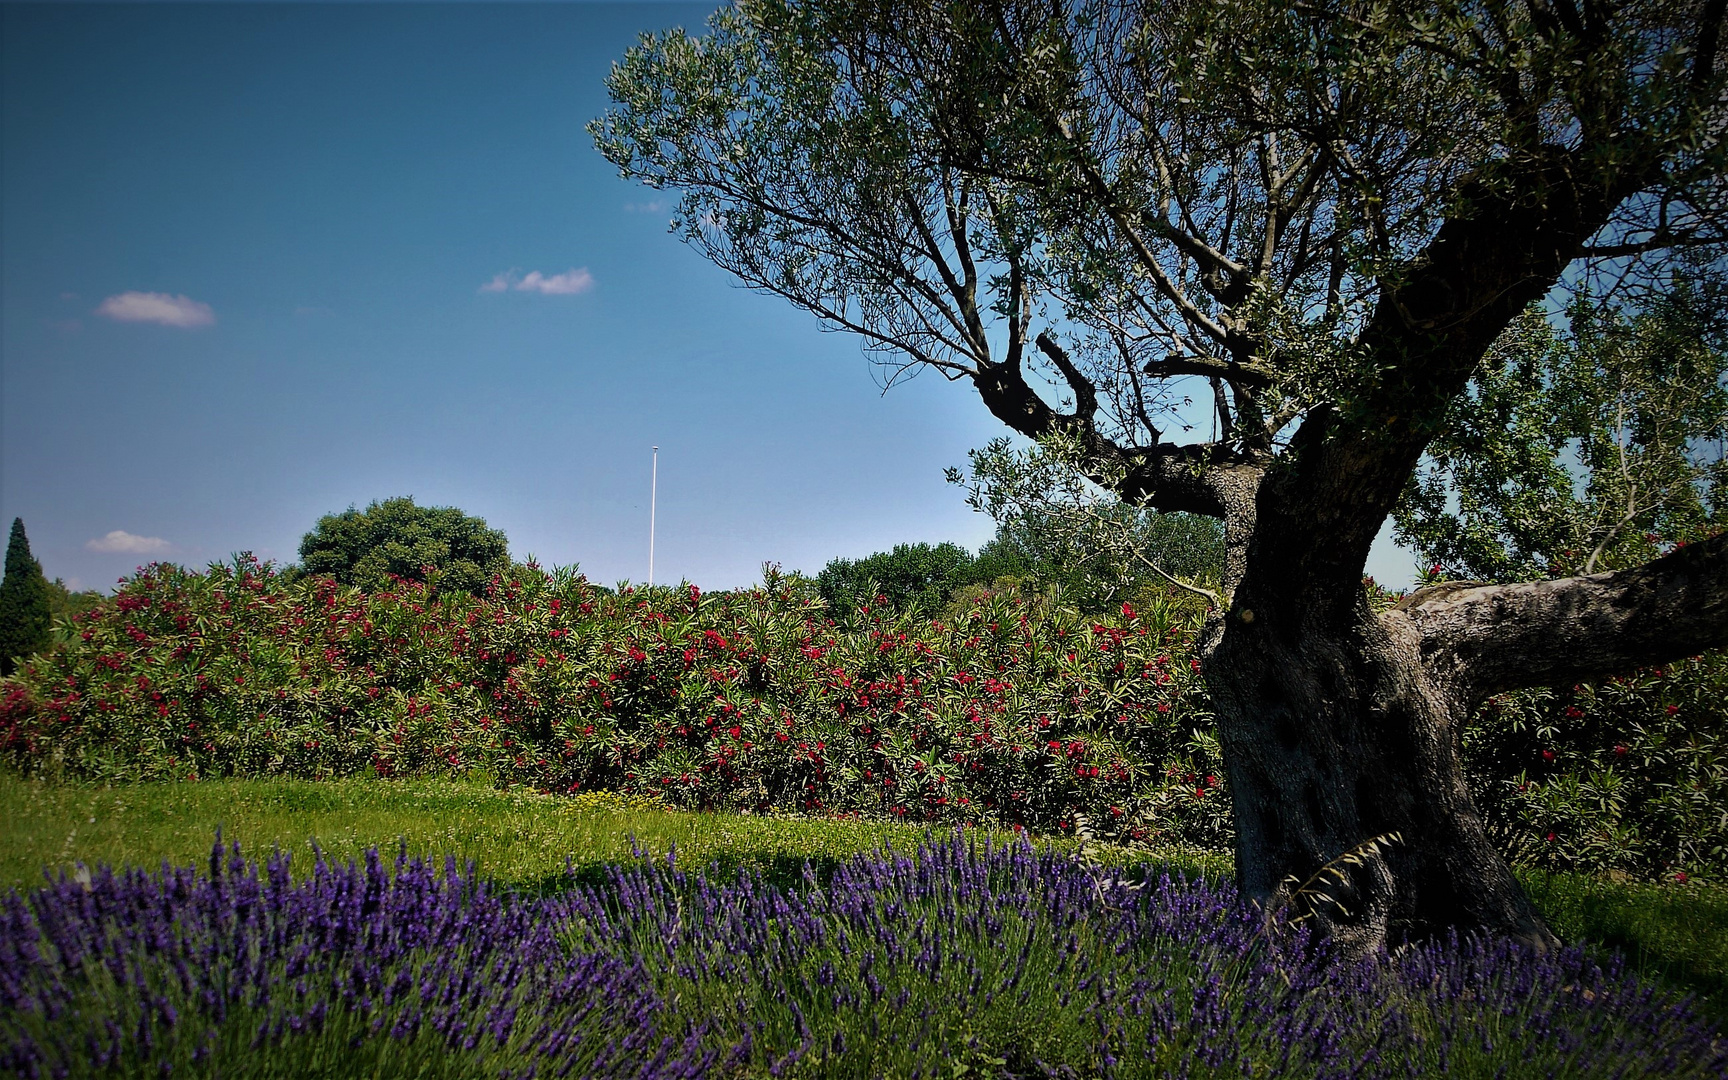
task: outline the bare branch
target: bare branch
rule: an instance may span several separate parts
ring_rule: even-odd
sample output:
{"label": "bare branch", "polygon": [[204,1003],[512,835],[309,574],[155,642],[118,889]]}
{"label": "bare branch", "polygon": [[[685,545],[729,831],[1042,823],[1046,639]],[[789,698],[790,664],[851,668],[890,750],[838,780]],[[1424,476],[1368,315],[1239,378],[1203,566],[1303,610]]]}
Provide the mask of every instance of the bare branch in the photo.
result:
{"label": "bare branch", "polygon": [[1715,246],[1728,244],[1728,235],[1699,235],[1694,233],[1660,230],[1644,240],[1609,244],[1586,245],[1578,252],[1581,258],[1619,258],[1678,248]]}

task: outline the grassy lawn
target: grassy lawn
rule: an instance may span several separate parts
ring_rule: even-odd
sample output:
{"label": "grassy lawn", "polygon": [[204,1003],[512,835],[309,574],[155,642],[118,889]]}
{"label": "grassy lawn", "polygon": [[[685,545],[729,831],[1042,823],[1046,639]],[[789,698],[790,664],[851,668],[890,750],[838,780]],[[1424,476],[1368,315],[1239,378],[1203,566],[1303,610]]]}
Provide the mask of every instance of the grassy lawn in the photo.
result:
{"label": "grassy lawn", "polygon": [[1620,952],[1637,971],[1656,976],[1699,997],[1700,1009],[1712,1016],[1720,1027],[1728,1028],[1728,887],[1690,884],[1683,886],[1615,882],[1582,876],[1525,872],[1519,874],[1536,904],[1563,940],[1592,942]]}
{"label": "grassy lawn", "polygon": [[[404,840],[411,855],[474,861],[480,874],[522,889],[536,890],[566,882],[566,859],[580,878],[597,879],[605,866],[631,860],[632,843],[659,857],[676,845],[680,867],[699,868],[716,861],[728,873],[747,866],[778,882],[798,881],[807,860],[821,870],[854,854],[888,847],[909,853],[926,834],[923,827],[882,822],[677,812],[608,795],[555,797],[446,780],[380,781],[219,780],[187,784],[141,784],[110,788],[36,783],[0,773],[0,819],[8,824],[0,852],[0,889],[38,885],[47,872],[70,871],[76,863],[145,866],[203,864],[218,826],[250,856],[263,856],[274,846],[292,854],[301,871],[311,865],[313,841],[334,861],[357,859],[372,845],[389,854]],[[1186,872],[1229,872],[1229,859],[1172,853],[1160,860]],[[1039,840],[1061,848],[1075,848],[1073,840]]]}
{"label": "grassy lawn", "polygon": [[584,878],[632,857],[632,842],[660,857],[676,844],[680,866],[749,866],[776,878],[798,879],[806,859],[821,864],[885,845],[914,849],[922,830],[888,823],[824,820],[789,822],[762,817],[671,812],[610,797],[567,799],[448,781],[349,781],[243,780],[105,788],[46,784],[0,776],[0,818],[8,823],[0,858],[0,888],[40,884],[44,871],[70,870],[75,863],[156,866],[162,862],[203,864],[217,828],[250,856],[263,856],[274,846],[292,854],[301,872],[311,867],[314,842],[334,862],[360,858],[372,845],[389,854],[404,840],[411,855],[472,860],[482,875],[526,890],[552,886],[566,879],[566,860]]}
{"label": "grassy lawn", "polygon": [[[0,850],[0,890],[40,884],[44,870],[70,870],[75,863],[154,866],[204,862],[218,826],[249,855],[261,856],[275,846],[292,853],[301,869],[311,866],[313,842],[337,862],[359,857],[372,845],[389,852],[404,840],[411,854],[473,860],[482,875],[527,890],[554,889],[567,882],[566,860],[581,880],[600,881],[607,865],[630,860],[632,841],[657,856],[675,846],[686,869],[718,862],[725,873],[747,866],[780,883],[797,882],[807,861],[821,872],[853,854],[885,847],[911,852],[926,834],[921,827],[893,823],[672,812],[602,795],[571,800],[448,781],[210,781],[193,784],[143,784],[113,788],[43,784],[0,773],[0,820],[6,823]],[[1635,968],[1700,996],[1704,1011],[1728,1025],[1728,888],[1620,883],[1577,876],[1532,872],[1520,876],[1561,937],[1619,949]],[[1228,873],[1229,859],[1165,852],[1156,859],[1184,872]],[[1108,862],[1148,862],[1147,854],[1120,851],[1104,856]],[[1042,840],[1037,842],[1073,850],[1073,840]]]}

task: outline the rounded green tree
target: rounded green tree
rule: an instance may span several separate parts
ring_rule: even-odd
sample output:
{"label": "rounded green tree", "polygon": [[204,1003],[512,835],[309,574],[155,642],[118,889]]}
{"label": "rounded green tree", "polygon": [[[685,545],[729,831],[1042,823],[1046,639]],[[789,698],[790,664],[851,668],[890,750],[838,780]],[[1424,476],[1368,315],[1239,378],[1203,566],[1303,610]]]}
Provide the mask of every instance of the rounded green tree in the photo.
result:
{"label": "rounded green tree", "polygon": [[507,540],[503,531],[489,528],[484,520],[452,507],[420,507],[409,496],[372,502],[363,512],[354,508],[322,517],[299,545],[301,573],[331,576],[341,583],[370,592],[394,589],[397,578],[431,584],[439,591],[463,591],[482,596],[491,577],[509,568]]}
{"label": "rounded green tree", "polygon": [[973,582],[971,555],[955,543],[945,542],[933,546],[927,543],[897,544],[891,552],[879,552],[859,560],[839,558],[830,561],[816,578],[819,593],[835,611],[850,611],[872,603],[879,594],[897,609],[928,615],[940,610],[953,590]]}
{"label": "rounded green tree", "polygon": [[39,563],[31,554],[22,519],[14,519],[4,562],[4,578],[0,580],[0,675],[11,675],[20,660],[44,650],[50,646],[52,625],[50,588]]}

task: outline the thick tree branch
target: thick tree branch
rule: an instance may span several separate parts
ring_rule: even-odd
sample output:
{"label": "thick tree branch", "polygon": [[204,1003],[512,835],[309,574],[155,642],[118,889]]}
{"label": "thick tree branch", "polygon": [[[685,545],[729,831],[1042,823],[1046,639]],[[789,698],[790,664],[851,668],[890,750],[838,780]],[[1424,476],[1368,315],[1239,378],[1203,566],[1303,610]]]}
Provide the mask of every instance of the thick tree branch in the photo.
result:
{"label": "thick tree branch", "polygon": [[1096,389],[1091,382],[1082,375],[1069,357],[1066,351],[1045,332],[1041,332],[1035,339],[1035,344],[1056,366],[1075,395],[1074,419],[1089,427],[1098,406]]}
{"label": "thick tree branch", "polygon": [[1272,374],[1263,369],[1235,361],[1221,361],[1206,357],[1188,356],[1173,356],[1161,361],[1147,361],[1140,369],[1145,373],[1159,378],[1192,375],[1223,379],[1229,382],[1252,386],[1266,386],[1272,382]]}
{"label": "thick tree branch", "polygon": [[1720,46],[1721,32],[1724,20],[1728,15],[1728,3],[1723,0],[1708,0],[1699,24],[1698,42],[1695,51],[1691,83],[1695,92],[1707,91],[1715,75],[1715,64]]}
{"label": "thick tree branch", "polygon": [[1408,620],[1420,632],[1422,658],[1433,676],[1471,706],[1493,693],[1532,686],[1561,685],[1679,659],[1728,643],[1728,536],[1728,532],[1625,571],[1498,586],[1459,582],[1416,592],[1382,618]]}
{"label": "thick tree branch", "polygon": [[1602,173],[1591,168],[1583,152],[1550,151],[1547,155],[1506,167],[1493,184],[1467,184],[1464,201],[1472,211],[1445,221],[1402,281],[1384,289],[1358,344],[1374,360],[1380,372],[1355,401],[1311,409],[1290,443],[1289,464],[1261,491],[1259,555],[1268,583],[1299,572],[1315,584],[1312,599],[1344,596],[1359,580],[1370,546],[1446,413],[1497,336],[1526,306],[1545,295],[1587,239],[1603,227],[1616,205],[1647,182],[1649,169]]}
{"label": "thick tree branch", "polygon": [[1122,447],[1097,432],[1088,419],[1054,411],[1026,381],[1018,364],[984,362],[971,376],[983,402],[997,418],[1022,435],[1034,440],[1067,427],[1087,442],[1089,458],[1100,466],[1086,473],[1094,482],[1104,483],[1106,466],[1123,473],[1111,486],[1126,503],[1148,506],[1163,512],[1187,512],[1251,522],[1251,498],[1266,463],[1217,443],[1180,445],[1161,443],[1148,447]]}

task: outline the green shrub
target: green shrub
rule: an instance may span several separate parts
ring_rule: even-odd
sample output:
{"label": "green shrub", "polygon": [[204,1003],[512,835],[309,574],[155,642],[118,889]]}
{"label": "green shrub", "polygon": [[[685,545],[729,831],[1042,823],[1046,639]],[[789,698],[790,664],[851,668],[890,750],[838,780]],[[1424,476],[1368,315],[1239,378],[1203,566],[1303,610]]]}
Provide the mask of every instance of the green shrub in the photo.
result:
{"label": "green shrub", "polygon": [[963,548],[947,541],[933,546],[927,543],[896,545],[891,552],[880,552],[859,560],[834,559],[817,575],[816,582],[820,595],[838,616],[846,617],[859,608],[875,604],[888,604],[899,610],[932,615],[940,610],[954,591],[974,582],[973,557]]}

